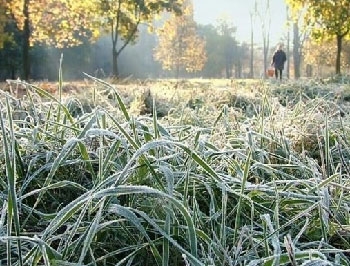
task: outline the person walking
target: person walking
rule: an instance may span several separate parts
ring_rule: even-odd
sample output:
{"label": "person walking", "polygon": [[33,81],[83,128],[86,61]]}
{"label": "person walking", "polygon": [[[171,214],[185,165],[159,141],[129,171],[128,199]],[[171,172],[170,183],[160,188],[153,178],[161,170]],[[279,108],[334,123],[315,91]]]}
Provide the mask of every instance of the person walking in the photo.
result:
{"label": "person walking", "polygon": [[287,59],[286,57],[286,53],[283,50],[283,45],[281,44],[279,44],[272,58],[271,67],[272,65],[275,69],[275,76],[277,80],[279,78],[281,81],[282,79],[282,74],[284,67],[284,65]]}

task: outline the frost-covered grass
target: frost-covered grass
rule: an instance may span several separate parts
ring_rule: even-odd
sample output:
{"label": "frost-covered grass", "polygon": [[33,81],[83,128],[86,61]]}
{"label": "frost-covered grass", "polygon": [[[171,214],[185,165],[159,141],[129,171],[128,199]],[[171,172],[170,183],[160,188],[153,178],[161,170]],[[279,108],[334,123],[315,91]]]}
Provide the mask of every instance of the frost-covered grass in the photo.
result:
{"label": "frost-covered grass", "polygon": [[350,180],[349,110],[346,100],[350,87],[340,84],[323,84],[311,81],[278,83],[258,81],[197,80],[189,81],[153,81],[116,85],[89,77],[83,89],[68,93],[63,90],[65,85],[60,81],[54,94],[46,91],[45,86],[14,82],[12,86],[25,86],[28,95],[19,99],[6,92],[1,92],[0,125],[1,132],[0,227],[0,262],[9,265],[314,265],[350,265],[350,237]]}

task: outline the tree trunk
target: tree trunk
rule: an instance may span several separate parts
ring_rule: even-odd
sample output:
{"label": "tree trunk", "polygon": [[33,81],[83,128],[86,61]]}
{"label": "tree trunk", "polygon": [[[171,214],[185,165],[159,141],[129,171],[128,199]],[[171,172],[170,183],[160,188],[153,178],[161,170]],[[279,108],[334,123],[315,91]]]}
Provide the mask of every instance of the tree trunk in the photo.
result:
{"label": "tree trunk", "polygon": [[231,78],[231,74],[230,67],[230,65],[232,69],[231,60],[231,53],[230,55],[231,50],[231,46],[228,40],[227,41],[227,37],[225,37],[224,45],[225,45],[224,51],[225,61],[225,71],[226,79],[230,79]]}
{"label": "tree trunk", "polygon": [[271,19],[270,4],[270,0],[266,0],[266,4],[264,10],[257,11],[258,14],[260,18],[262,24],[262,28],[263,46],[263,53],[264,59],[263,57],[264,63],[264,78],[267,78],[267,66],[268,68],[267,58],[269,50],[270,34]]}
{"label": "tree trunk", "polygon": [[253,22],[253,15],[254,14],[250,13],[251,25],[251,45],[250,50],[251,48],[250,55],[250,72],[249,74],[250,78],[254,78],[254,39]]}
{"label": "tree trunk", "polygon": [[113,57],[113,75],[114,77],[118,77],[119,76],[118,61],[118,54],[115,46],[113,43],[112,59]]}
{"label": "tree trunk", "polygon": [[267,76],[268,58],[267,60],[269,49],[269,41],[270,35],[268,30],[267,32],[263,25],[263,53],[264,59],[263,57],[264,63],[264,78],[267,78]]}
{"label": "tree trunk", "polygon": [[300,44],[299,27],[297,23],[293,23],[293,53],[294,71],[294,77],[295,79],[299,79],[301,74],[300,70],[301,64],[301,49]]}
{"label": "tree trunk", "polygon": [[226,78],[229,79],[231,78],[230,71],[230,64],[227,60],[226,62],[226,68],[225,66],[226,72]]}
{"label": "tree trunk", "polygon": [[339,75],[341,74],[341,56],[342,46],[342,42],[343,36],[341,35],[337,35],[337,49],[336,66],[336,74]]}
{"label": "tree trunk", "polygon": [[[141,18],[139,18],[135,25],[133,29],[131,29],[129,35],[124,41],[124,42],[118,50],[119,33],[120,21],[119,23],[120,15],[120,11],[119,11],[117,17],[116,22],[117,20],[115,27],[112,22],[112,34],[111,32],[112,38],[112,45],[113,75],[115,77],[119,77],[118,58],[121,53],[134,37],[138,29],[139,23],[140,25]],[[118,10],[120,10],[120,5],[118,9]]]}
{"label": "tree trunk", "polygon": [[[289,80],[290,77],[290,62],[289,58],[290,50],[290,28],[288,25],[287,32],[287,62],[286,75]],[[290,20],[289,15],[289,8],[287,5],[286,10],[286,15],[287,17],[286,18],[288,22]]]}
{"label": "tree trunk", "polygon": [[30,42],[30,33],[29,14],[29,0],[24,0],[23,11],[24,20],[23,37],[22,49],[23,55],[23,79],[25,80],[29,80],[30,74],[30,60],[29,56]]}
{"label": "tree trunk", "polygon": [[117,77],[119,76],[118,63],[118,54],[119,56],[117,49],[118,40],[119,36],[118,32],[120,23],[121,7],[121,1],[118,1],[117,13],[116,15],[115,26],[114,24],[114,20],[111,21],[111,28],[112,48],[112,71],[113,77]]}
{"label": "tree trunk", "polygon": [[264,59],[263,57],[264,63],[264,77],[267,78],[267,66],[268,68],[267,57],[268,53],[269,45],[266,39],[265,40],[266,36],[264,36],[263,45],[263,51]]}
{"label": "tree trunk", "polygon": [[242,63],[240,59],[239,59],[236,65],[235,72],[235,78],[242,78]]}
{"label": "tree trunk", "polygon": [[286,50],[287,54],[286,52],[287,56],[287,62],[286,75],[289,80],[290,76],[290,62],[289,58],[290,50],[290,33],[288,28],[287,39],[287,52]]}

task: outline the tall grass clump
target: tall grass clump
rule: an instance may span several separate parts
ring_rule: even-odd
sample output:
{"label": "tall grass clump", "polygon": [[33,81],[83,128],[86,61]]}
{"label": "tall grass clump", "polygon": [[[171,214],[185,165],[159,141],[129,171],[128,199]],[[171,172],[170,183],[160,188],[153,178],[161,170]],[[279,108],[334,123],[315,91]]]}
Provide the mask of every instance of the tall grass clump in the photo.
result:
{"label": "tall grass clump", "polygon": [[[281,102],[275,85],[261,82],[247,86],[256,89],[255,100],[249,103],[249,115],[244,115],[247,110],[218,98],[211,87],[202,88],[201,104],[194,108],[178,101],[166,117],[158,118],[157,106],[153,100],[151,115],[133,116],[116,86],[87,75],[90,80],[94,97],[89,107],[78,98],[64,98],[62,76],[58,84],[58,97],[33,84],[17,81],[12,84],[26,87],[27,95],[21,100],[2,91],[0,117],[2,147],[0,157],[1,165],[0,262],[7,265],[257,265],[349,265],[350,238],[349,227],[349,163],[350,156],[349,135],[350,125],[347,116],[341,115],[335,103],[322,96],[313,98]],[[285,87],[289,90],[298,85],[287,83]],[[237,99],[235,91],[231,99]],[[99,100],[109,104],[99,104]]]}

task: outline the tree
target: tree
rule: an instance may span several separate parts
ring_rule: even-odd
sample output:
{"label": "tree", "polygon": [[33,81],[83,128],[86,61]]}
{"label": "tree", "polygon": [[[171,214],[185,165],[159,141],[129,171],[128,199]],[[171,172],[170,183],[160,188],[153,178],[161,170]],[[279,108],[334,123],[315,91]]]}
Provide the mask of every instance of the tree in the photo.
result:
{"label": "tree", "polygon": [[44,43],[58,47],[74,46],[82,43],[85,38],[91,39],[97,38],[99,33],[98,28],[98,17],[96,17],[96,4],[94,0],[77,1],[73,0],[39,0],[35,1],[25,0],[9,0],[7,3],[7,8],[16,22],[18,27],[22,32],[23,77],[24,79],[28,79],[30,75],[30,47],[36,43]]}
{"label": "tree", "polygon": [[312,36],[317,40],[330,40],[336,38],[337,50],[335,69],[336,74],[341,74],[341,56],[343,39],[349,35],[350,29],[350,0],[287,0],[287,3],[291,6],[294,11],[298,11],[304,8],[306,11],[303,18],[306,25],[312,26]]}
{"label": "tree", "polygon": [[287,46],[286,53],[288,58],[287,63],[286,73],[288,80],[290,77],[290,62],[289,58],[290,50],[290,25],[289,23],[290,19],[290,15],[289,6],[286,6],[286,12],[287,30]]}
{"label": "tree", "polygon": [[[100,15],[103,19],[101,25],[105,31],[111,34],[112,44],[113,76],[119,76],[118,65],[118,58],[127,45],[135,41],[138,36],[139,26],[142,24],[149,24],[153,21],[155,17],[165,10],[171,12],[179,13],[181,0],[102,0],[99,7]],[[119,44],[121,40],[124,43]]]}
{"label": "tree", "polygon": [[242,78],[243,76],[243,68],[245,63],[248,64],[247,60],[249,57],[249,45],[246,43],[244,42],[239,45],[237,44],[235,45],[234,56],[235,76],[235,78]]}
{"label": "tree", "polygon": [[[179,0],[85,0],[81,1],[71,0],[38,0],[34,1],[26,0],[8,0],[7,7],[10,11],[17,22],[18,28],[22,30],[23,36],[23,71],[25,80],[29,77],[30,69],[29,54],[30,46],[36,43],[43,43],[61,48],[79,45],[87,41],[95,40],[101,35],[102,31],[111,33],[113,48],[113,74],[118,77],[117,59],[120,54],[127,45],[136,39],[139,25],[143,23],[147,23],[153,20],[155,16],[164,10],[173,11],[177,12],[179,9]],[[118,42],[121,38],[124,42],[120,48],[118,48]]]}
{"label": "tree", "polygon": [[213,24],[204,25],[198,24],[198,34],[204,39],[206,44],[205,47],[205,51],[207,59],[206,63],[201,72],[202,77],[208,77],[212,78],[213,77],[220,78],[222,73],[223,69],[225,69],[225,60],[222,46],[221,37],[218,33],[216,28]]}
{"label": "tree", "polygon": [[1,78],[11,76],[11,78],[14,78],[18,62],[18,55],[22,53],[18,50],[18,46],[16,42],[19,38],[18,37],[18,31],[16,27],[13,19],[9,15],[7,11],[7,4],[6,0],[0,0],[0,59],[1,57],[0,64],[0,68],[3,69]]}
{"label": "tree", "polygon": [[163,69],[172,70],[176,70],[176,77],[179,78],[180,71],[193,72],[200,71],[204,66],[207,59],[205,51],[205,41],[197,35],[196,28],[196,24],[193,18],[193,6],[190,0],[183,3],[181,16],[173,14],[170,18],[158,32],[159,40],[158,46],[156,47],[154,55],[156,60],[162,64]]}
{"label": "tree", "polygon": [[295,8],[291,10],[289,5],[288,7],[288,4],[287,6],[289,13],[289,17],[287,22],[292,24],[293,36],[293,52],[292,50],[293,56],[293,60],[294,78],[296,79],[300,78],[301,74],[301,68],[303,52],[304,43],[307,38],[309,38],[310,32],[310,26],[305,25],[303,18],[305,14],[305,9],[296,10]]}
{"label": "tree", "polygon": [[[221,78],[224,71],[225,75],[232,76],[233,61],[235,49],[235,41],[233,40],[229,48],[231,49],[225,49],[226,44],[223,36],[218,32],[218,27],[211,24],[208,25],[198,25],[198,32],[200,36],[204,39],[206,44],[205,47],[207,59],[206,63],[201,73],[202,76],[213,78],[211,77]],[[230,55],[226,56],[229,51]]]}
{"label": "tree", "polygon": [[22,53],[20,48],[21,39],[21,35],[14,21],[9,18],[6,23],[3,34],[0,34],[1,42],[0,56],[1,60],[0,61],[0,65],[1,79],[11,77],[11,79],[17,78],[19,68],[20,70]]}
{"label": "tree", "polygon": [[[311,64],[316,66],[316,75],[321,77],[326,74],[325,70],[331,68],[329,67],[334,66],[334,61],[337,55],[336,43],[329,41],[325,41],[320,43],[316,40],[310,39],[305,42],[304,49],[304,55],[305,61]],[[342,46],[343,50],[342,52],[344,56],[342,56],[340,64],[342,68],[349,67],[350,63],[349,59],[350,59],[350,41],[345,41]]]}
{"label": "tree", "polygon": [[300,25],[296,22],[293,22],[293,53],[294,73],[294,78],[296,79],[300,78],[301,74],[301,62],[302,52],[303,44],[302,46],[303,41],[301,41],[299,26]]}
{"label": "tree", "polygon": [[260,5],[257,0],[256,0],[255,5],[255,11],[260,20],[261,24],[262,36],[263,42],[263,46],[264,66],[264,72],[266,76],[267,71],[267,67],[268,63],[267,62],[267,58],[269,50],[270,34],[271,19],[270,8],[270,0],[260,0]]}
{"label": "tree", "polygon": [[249,76],[250,78],[254,78],[254,22],[255,16],[254,12],[251,11],[249,12],[250,16],[251,31],[250,46],[250,69]]}
{"label": "tree", "polygon": [[246,43],[239,44],[233,35],[235,32],[235,27],[225,18],[223,21],[219,19],[219,25],[215,26],[210,24],[208,25],[199,25],[199,34],[206,40],[206,49],[207,61],[201,73],[205,77],[222,77],[223,73],[228,78],[243,78],[243,73],[244,65],[249,65],[250,61],[249,54],[249,45]]}
{"label": "tree", "polygon": [[5,29],[9,18],[8,18],[6,6],[6,0],[0,0],[0,49],[3,48],[4,42],[10,39],[10,35],[8,33]]}
{"label": "tree", "polygon": [[226,78],[231,78],[232,76],[232,69],[235,62],[235,55],[238,48],[236,47],[238,46],[236,41],[234,37],[234,35],[236,31],[236,27],[234,27],[232,22],[230,22],[228,18],[224,16],[224,17],[219,18],[218,23],[217,29],[220,36],[221,36],[221,40],[223,47],[222,47],[224,55],[225,61],[225,68]]}

